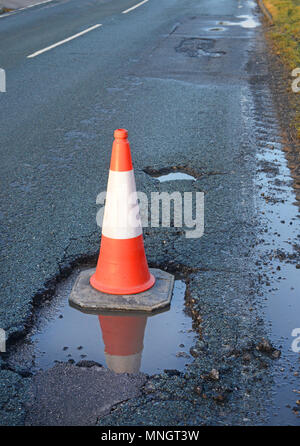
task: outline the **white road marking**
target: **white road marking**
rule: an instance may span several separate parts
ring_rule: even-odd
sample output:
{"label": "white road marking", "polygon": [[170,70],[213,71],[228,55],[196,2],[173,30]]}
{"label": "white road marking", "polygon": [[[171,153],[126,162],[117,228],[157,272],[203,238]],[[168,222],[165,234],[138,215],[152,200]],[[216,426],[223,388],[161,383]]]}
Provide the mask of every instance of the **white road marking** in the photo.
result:
{"label": "white road marking", "polygon": [[149,1],[147,0],[145,0],[128,9],[122,12],[124,14],[128,13],[133,10],[137,8],[147,2]]}
{"label": "white road marking", "polygon": [[46,0],[35,4],[29,5],[25,7],[18,9],[18,11],[21,11],[26,9],[31,8],[35,6],[38,6],[43,4],[48,3],[54,0]]}
{"label": "white road marking", "polygon": [[46,0],[35,4],[29,5],[25,7],[14,10],[11,11],[11,12],[3,14],[0,15],[0,18],[2,18],[13,15],[21,11],[37,6],[48,3],[54,1],[52,0]]}
{"label": "white road marking", "polygon": [[102,26],[102,24],[97,24],[81,32],[69,37],[50,46],[40,50],[27,56],[27,58],[32,58],[37,56],[52,49],[61,45],[72,40],[85,34],[93,30]]}

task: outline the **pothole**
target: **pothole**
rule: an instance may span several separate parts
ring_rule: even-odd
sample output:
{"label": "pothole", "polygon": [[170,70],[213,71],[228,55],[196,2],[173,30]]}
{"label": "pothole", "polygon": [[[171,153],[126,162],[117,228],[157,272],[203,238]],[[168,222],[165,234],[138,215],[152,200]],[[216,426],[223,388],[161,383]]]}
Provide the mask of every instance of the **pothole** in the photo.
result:
{"label": "pothole", "polygon": [[178,52],[186,53],[190,57],[199,57],[204,56],[215,57],[219,57],[227,53],[223,51],[211,51],[214,47],[216,42],[212,39],[194,38],[188,38],[182,40],[179,46],[174,49]]}
{"label": "pothole", "polygon": [[192,176],[185,173],[179,172],[174,172],[166,175],[162,175],[156,178],[161,182],[172,181],[180,180],[183,180],[196,181],[196,178]]}
{"label": "pothole", "polygon": [[148,167],[144,169],[144,172],[162,182],[174,181],[181,180],[195,181],[198,179],[194,176],[190,174],[193,172],[189,172],[185,171],[188,169],[181,169],[174,166],[175,167],[169,168],[164,168],[157,170]]}
{"label": "pothole", "polygon": [[37,312],[34,326],[23,342],[18,343],[8,359],[9,367],[30,371],[34,373],[40,369],[45,370],[50,368],[58,362],[80,363],[89,364],[85,361],[94,361],[117,372],[137,373],[139,370],[149,374],[153,374],[169,369],[183,370],[185,366],[194,360],[189,351],[195,342],[196,335],[192,327],[192,319],[185,308],[185,296],[186,286],[183,280],[175,280],[172,302],[169,310],[153,316],[125,314],[105,315],[98,316],[85,314],[69,306],[68,299],[69,295],[79,271],[77,268],[69,278],[60,283],[51,302],[43,305]]}

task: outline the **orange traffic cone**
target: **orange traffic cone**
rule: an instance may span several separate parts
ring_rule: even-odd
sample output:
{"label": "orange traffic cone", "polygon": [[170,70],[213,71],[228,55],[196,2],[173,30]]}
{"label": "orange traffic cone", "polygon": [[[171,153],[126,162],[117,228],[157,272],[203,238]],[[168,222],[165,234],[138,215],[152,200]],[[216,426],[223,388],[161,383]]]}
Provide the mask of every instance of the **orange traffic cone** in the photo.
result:
{"label": "orange traffic cone", "polygon": [[102,236],[99,256],[96,270],[89,280],[92,287],[101,292],[120,295],[140,293],[152,287],[155,282],[154,276],[150,274],[144,248],[142,229],[137,199],[136,188],[129,144],[127,137],[129,133],[124,129],[119,129],[114,132],[115,139],[112,148],[112,153],[102,231]]}
{"label": "orange traffic cone", "polygon": [[143,347],[144,334],[147,321],[147,316],[98,316],[99,318],[103,339],[105,346],[105,357],[108,368],[118,373],[138,373],[140,369]]}

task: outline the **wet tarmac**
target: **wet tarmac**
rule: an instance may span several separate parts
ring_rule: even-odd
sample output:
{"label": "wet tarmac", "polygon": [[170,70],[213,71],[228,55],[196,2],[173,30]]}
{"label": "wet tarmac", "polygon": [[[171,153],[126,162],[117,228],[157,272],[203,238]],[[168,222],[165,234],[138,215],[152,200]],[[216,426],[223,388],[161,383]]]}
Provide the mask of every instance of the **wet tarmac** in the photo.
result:
{"label": "wet tarmac", "polygon": [[292,186],[292,181],[286,158],[282,149],[282,144],[266,140],[266,147],[258,153],[258,163],[257,186],[259,191],[257,202],[262,214],[263,236],[263,247],[259,243],[257,249],[258,259],[258,270],[262,272],[260,278],[261,288],[260,292],[264,302],[264,316],[269,326],[268,330],[271,341],[280,348],[281,354],[276,371],[274,389],[274,410],[271,417],[270,424],[285,424],[294,423],[300,408],[296,402],[299,398],[300,384],[300,354],[292,348],[296,336],[292,334],[295,329],[300,327],[300,272],[299,268],[300,234],[299,209],[296,202],[296,196]]}
{"label": "wet tarmac", "polygon": [[258,148],[256,157],[257,171],[255,180],[256,196],[255,200],[259,215],[258,233],[255,251],[256,265],[258,273],[259,287],[258,295],[261,296],[261,309],[270,342],[279,348],[281,353],[274,371],[274,379],[268,424],[273,425],[300,424],[299,408],[297,403],[300,389],[300,359],[299,350],[295,352],[295,339],[294,330],[300,326],[300,277],[299,264],[300,242],[300,219],[299,204],[296,199],[296,192],[293,188],[293,181],[286,156],[286,151],[274,107],[271,93],[266,83],[258,87],[254,80],[252,87],[253,96],[244,96],[243,107],[248,110],[248,116],[251,117],[251,110],[255,110],[253,118],[257,126],[253,136]]}
{"label": "wet tarmac", "polygon": [[260,26],[260,22],[257,20],[251,15],[241,15],[236,17],[238,18],[236,19],[240,19],[240,21],[222,21],[218,22],[219,25],[226,26],[241,26],[242,28],[251,29]]}
{"label": "wet tarmac", "polygon": [[[282,152],[281,137],[271,96],[262,27],[257,25],[259,17],[252,2],[210,0],[201,2],[167,0],[151,9],[149,1],[143,15],[108,18],[106,14],[100,40],[92,35],[79,41],[76,52],[66,47],[22,67],[20,47],[6,56],[7,67],[21,67],[22,74],[11,69],[11,95],[1,103],[4,114],[1,124],[6,163],[3,167],[3,182],[6,193],[4,219],[5,250],[4,265],[6,294],[1,300],[0,319],[9,336],[8,353],[0,357],[0,424],[33,424],[74,422],[104,425],[231,425],[298,424],[299,356],[291,350],[299,311],[299,269],[298,216],[290,177]],[[105,320],[81,314],[67,305],[67,292],[76,273],[76,266],[92,258],[94,267],[99,246],[100,231],[95,222],[97,193],[106,188],[112,129],[126,124],[130,130],[137,184],[141,191],[200,191],[205,193],[205,233],[201,239],[187,240],[179,228],[145,228],[145,246],[149,264],[178,274],[178,297],[174,296],[170,311],[144,320],[135,319],[137,338],[130,328],[126,335],[132,341],[120,347],[108,341]],[[151,178],[180,172],[194,177],[186,181],[157,181]],[[64,391],[68,390],[68,402],[78,416],[71,421],[67,410],[62,413]],[[130,371],[142,370],[152,375],[121,374],[125,367]],[[111,326],[126,328],[126,318]],[[12,113],[19,125],[16,129],[10,126]],[[34,402],[27,401],[27,388],[32,390]],[[90,381],[95,381],[98,393],[91,392]],[[76,21],[86,16],[77,13]],[[64,17],[73,19],[70,11]]]}

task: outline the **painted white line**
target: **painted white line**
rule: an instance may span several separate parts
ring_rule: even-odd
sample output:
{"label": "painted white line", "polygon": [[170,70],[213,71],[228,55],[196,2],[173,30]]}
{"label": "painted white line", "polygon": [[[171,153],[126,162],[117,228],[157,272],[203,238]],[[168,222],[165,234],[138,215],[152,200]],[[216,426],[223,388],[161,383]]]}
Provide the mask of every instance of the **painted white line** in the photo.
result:
{"label": "painted white line", "polygon": [[149,1],[147,0],[145,0],[128,9],[122,12],[124,14],[128,13],[133,10],[146,3],[147,2]]}
{"label": "painted white line", "polygon": [[0,19],[10,16],[16,14],[16,11],[13,11],[8,13],[2,14],[0,14]]}
{"label": "painted white line", "polygon": [[50,46],[40,50],[27,56],[27,58],[32,58],[37,56],[52,49],[61,45],[72,40],[81,36],[93,30],[102,26],[102,24],[97,24],[81,32],[69,37]]}
{"label": "painted white line", "polygon": [[35,4],[29,5],[25,7],[14,10],[11,11],[11,12],[3,14],[0,15],[0,18],[3,18],[9,16],[14,15],[21,11],[37,6],[48,3],[54,1],[52,0],[46,0]]}
{"label": "painted white line", "polygon": [[18,9],[18,11],[20,11],[30,8],[44,4],[52,1],[54,0],[46,0],[35,4],[29,5],[25,7]]}

